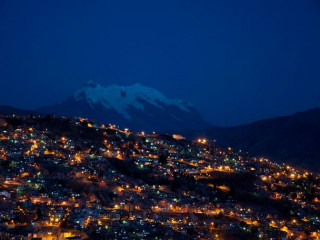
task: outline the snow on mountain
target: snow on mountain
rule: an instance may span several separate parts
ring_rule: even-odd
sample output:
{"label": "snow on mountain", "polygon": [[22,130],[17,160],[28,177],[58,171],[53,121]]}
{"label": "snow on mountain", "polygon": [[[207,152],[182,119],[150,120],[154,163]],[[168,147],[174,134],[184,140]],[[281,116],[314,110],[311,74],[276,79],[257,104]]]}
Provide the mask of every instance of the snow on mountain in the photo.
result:
{"label": "snow on mountain", "polygon": [[127,112],[130,106],[140,110],[144,110],[143,100],[153,105],[158,108],[163,109],[163,104],[168,105],[174,105],[178,107],[182,110],[189,112],[191,105],[189,102],[188,104],[183,101],[179,99],[169,99],[165,97],[162,93],[152,88],[148,87],[142,85],[137,83],[133,85],[129,86],[120,86],[114,84],[104,88],[99,84],[92,81],[89,81],[84,87],[79,90],[75,92],[73,96],[76,101],[86,100],[92,108],[96,104],[101,104],[107,109],[114,109],[124,117],[127,119],[131,119],[133,117]]}
{"label": "snow on mountain", "polygon": [[160,92],[152,88],[137,84],[126,86],[113,85],[104,87],[90,80],[85,86],[75,92],[69,97],[60,103],[40,108],[39,112],[46,114],[51,113],[58,115],[65,116],[83,117],[95,120],[102,123],[110,123],[118,125],[121,127],[128,127],[134,130],[167,130],[190,129],[206,129],[211,125],[205,122],[197,110],[190,104],[178,99],[170,99],[166,97]]}

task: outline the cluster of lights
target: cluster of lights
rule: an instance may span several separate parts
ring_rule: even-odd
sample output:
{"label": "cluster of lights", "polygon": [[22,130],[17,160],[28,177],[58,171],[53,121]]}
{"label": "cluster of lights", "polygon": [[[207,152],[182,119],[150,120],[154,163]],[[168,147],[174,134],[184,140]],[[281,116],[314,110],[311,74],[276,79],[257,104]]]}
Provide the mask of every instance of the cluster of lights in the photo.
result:
{"label": "cluster of lights", "polygon": [[197,141],[198,143],[205,144],[207,143],[207,139],[203,138],[201,139],[200,137]]}

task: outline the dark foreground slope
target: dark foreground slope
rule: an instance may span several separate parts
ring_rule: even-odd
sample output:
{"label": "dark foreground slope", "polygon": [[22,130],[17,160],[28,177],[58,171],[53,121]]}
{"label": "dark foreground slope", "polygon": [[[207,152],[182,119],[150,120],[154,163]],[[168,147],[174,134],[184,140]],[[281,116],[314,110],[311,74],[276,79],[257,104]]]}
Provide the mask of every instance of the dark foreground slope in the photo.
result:
{"label": "dark foreground slope", "polygon": [[245,239],[309,239],[319,237],[320,221],[320,175],[292,166],[273,163],[264,159],[256,158],[244,153],[207,144],[183,139],[177,139],[170,135],[134,133],[111,126],[107,127],[91,120],[75,118],[57,117],[48,115],[44,117],[34,116],[0,116],[0,239],[28,239],[33,238],[52,239],[52,235],[59,239],[64,239],[66,235],[84,239],[178,239]]}

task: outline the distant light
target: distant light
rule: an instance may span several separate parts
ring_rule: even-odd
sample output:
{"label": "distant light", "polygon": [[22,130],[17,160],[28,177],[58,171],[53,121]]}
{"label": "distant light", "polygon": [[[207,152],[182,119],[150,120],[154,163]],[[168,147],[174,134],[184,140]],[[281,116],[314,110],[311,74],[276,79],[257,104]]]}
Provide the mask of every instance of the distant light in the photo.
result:
{"label": "distant light", "polygon": [[203,138],[199,138],[198,140],[197,138],[197,142],[202,144],[206,144],[207,143],[207,139]]}

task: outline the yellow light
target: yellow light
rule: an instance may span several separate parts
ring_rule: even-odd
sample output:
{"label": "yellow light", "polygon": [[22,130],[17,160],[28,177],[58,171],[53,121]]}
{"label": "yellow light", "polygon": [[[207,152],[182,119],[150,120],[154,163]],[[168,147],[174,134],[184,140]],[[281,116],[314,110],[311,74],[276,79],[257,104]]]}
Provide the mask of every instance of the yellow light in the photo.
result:
{"label": "yellow light", "polygon": [[261,180],[263,181],[267,181],[267,177],[265,176],[261,176]]}

